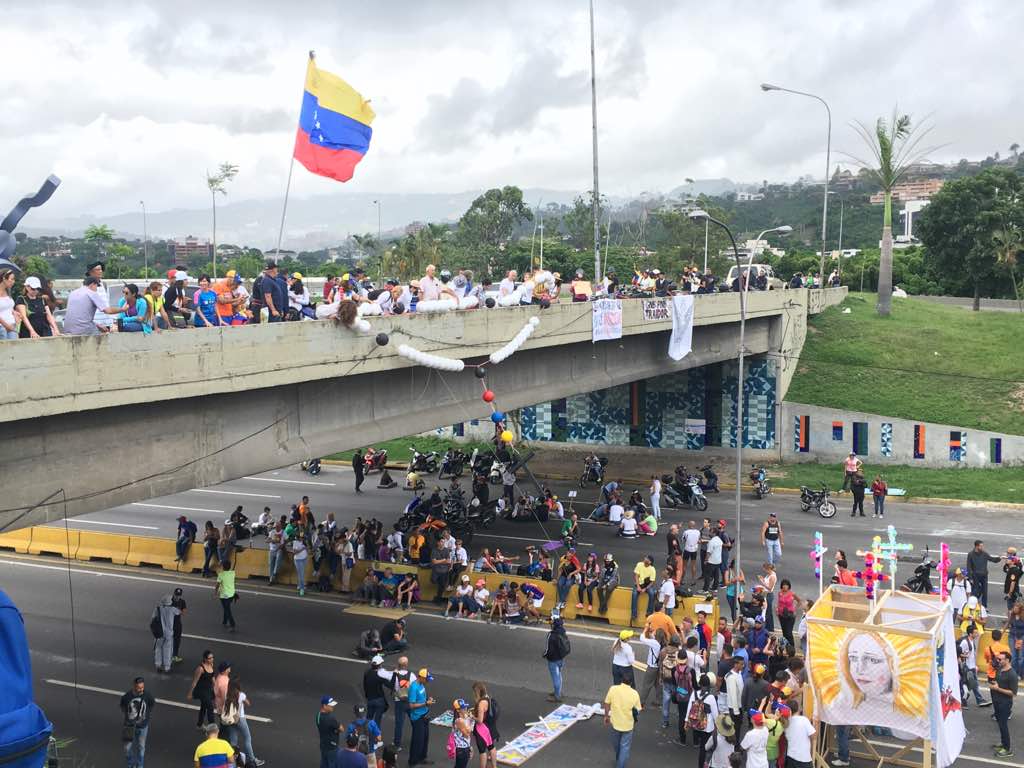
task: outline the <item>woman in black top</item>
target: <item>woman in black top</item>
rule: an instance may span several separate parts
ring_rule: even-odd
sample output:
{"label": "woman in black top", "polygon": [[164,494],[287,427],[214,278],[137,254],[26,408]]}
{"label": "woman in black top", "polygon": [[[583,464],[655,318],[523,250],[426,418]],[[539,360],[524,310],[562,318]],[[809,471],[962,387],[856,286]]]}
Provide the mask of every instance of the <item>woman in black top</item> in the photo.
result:
{"label": "woman in black top", "polygon": [[202,728],[205,723],[214,723],[214,656],[212,651],[204,650],[201,663],[195,670],[188,698],[199,702],[199,711],[197,721],[197,727]]}

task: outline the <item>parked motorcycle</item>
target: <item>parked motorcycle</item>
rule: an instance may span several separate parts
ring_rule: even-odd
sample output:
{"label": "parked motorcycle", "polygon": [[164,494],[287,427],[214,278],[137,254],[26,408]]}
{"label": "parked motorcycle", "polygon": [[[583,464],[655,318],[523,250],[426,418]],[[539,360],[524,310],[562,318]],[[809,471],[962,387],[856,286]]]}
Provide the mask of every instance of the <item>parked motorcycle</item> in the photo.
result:
{"label": "parked motorcycle", "polygon": [[757,499],[761,499],[772,493],[772,489],[768,480],[766,471],[764,467],[757,465],[752,465],[752,470],[748,475],[754,487],[754,492]]}
{"label": "parked motorcycle", "polygon": [[696,475],[691,475],[685,472],[685,467],[680,466],[676,468],[675,476],[662,475],[662,489],[663,503],[673,509],[687,504],[702,512],[708,508],[708,500],[703,491]]}
{"label": "parked motorcycle", "polygon": [[455,448],[450,448],[445,454],[441,464],[439,475],[439,479],[447,477],[461,477],[467,462],[467,455],[462,451]]}
{"label": "parked motorcycle", "polygon": [[412,445],[410,448],[411,456],[408,469],[411,472],[430,474],[437,472],[440,459],[439,455],[435,450],[425,454],[421,452]]}
{"label": "parked motorcycle", "polygon": [[383,471],[386,465],[388,453],[386,449],[376,450],[369,447],[364,457],[364,474],[369,474],[375,471]]}
{"label": "parked motorcycle", "polygon": [[710,493],[720,493],[718,476],[714,471],[711,464],[703,466],[699,469],[704,479],[700,484],[701,489],[705,494]]}
{"label": "parked motorcycle", "polygon": [[604,484],[605,468],[608,463],[608,457],[601,457],[591,456],[584,460],[584,468],[579,481],[579,487],[583,488],[586,482],[593,483],[600,486]]}
{"label": "parked motorcycle", "polygon": [[822,518],[828,519],[834,517],[837,511],[836,506],[830,499],[830,490],[827,485],[822,484],[821,491],[816,491],[806,486],[800,486],[802,512],[808,512],[813,506]]}
{"label": "parked motorcycle", "polygon": [[316,476],[320,474],[321,470],[321,458],[316,458],[308,461],[303,461],[300,465],[300,469],[305,472],[306,472],[312,476]]}
{"label": "parked motorcycle", "polygon": [[931,558],[928,550],[926,549],[921,562],[915,569],[911,578],[906,581],[900,590],[921,594],[932,594],[934,590],[931,579],[931,571],[936,568],[936,562]]}

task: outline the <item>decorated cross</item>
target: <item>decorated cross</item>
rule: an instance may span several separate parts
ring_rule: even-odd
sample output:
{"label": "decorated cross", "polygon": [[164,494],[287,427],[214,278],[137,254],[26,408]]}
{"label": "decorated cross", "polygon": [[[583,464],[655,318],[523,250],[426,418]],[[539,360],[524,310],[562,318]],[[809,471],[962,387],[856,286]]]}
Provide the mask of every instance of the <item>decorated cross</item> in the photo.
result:
{"label": "decorated cross", "polygon": [[828,550],[823,545],[823,538],[821,532],[815,532],[814,544],[809,553],[809,557],[814,561],[815,575],[819,583],[819,597],[823,592],[822,562],[822,557]]}
{"label": "decorated cross", "polygon": [[877,557],[887,560],[889,564],[889,574],[891,581],[890,588],[895,590],[895,584],[899,552],[904,552],[913,550],[913,545],[908,543],[898,542],[896,536],[896,529],[890,524],[887,528],[888,541],[883,542],[878,535],[874,539],[875,546],[872,551],[877,550]]}
{"label": "decorated cross", "polygon": [[944,602],[948,596],[947,586],[948,572],[951,562],[949,556],[949,547],[947,543],[941,543],[940,548],[940,560],[938,564],[938,572],[940,583],[940,596]]}
{"label": "decorated cross", "polygon": [[[870,600],[874,600],[875,596],[875,582],[883,582],[890,579],[882,572],[883,567],[874,551],[863,552],[858,550],[857,555],[864,557],[864,568],[860,571],[854,572],[854,576],[862,580],[864,584],[866,597]],[[874,540],[875,547],[881,544],[880,536],[876,536]]]}

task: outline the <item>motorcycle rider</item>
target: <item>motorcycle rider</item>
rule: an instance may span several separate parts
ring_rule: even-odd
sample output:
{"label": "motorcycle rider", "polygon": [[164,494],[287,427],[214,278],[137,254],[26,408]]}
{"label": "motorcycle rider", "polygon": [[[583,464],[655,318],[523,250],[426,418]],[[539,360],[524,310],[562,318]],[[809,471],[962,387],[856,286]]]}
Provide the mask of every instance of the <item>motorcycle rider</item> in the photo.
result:
{"label": "motorcycle rider", "polygon": [[761,528],[761,544],[765,547],[767,556],[767,562],[774,564],[780,561],[782,556],[783,538],[783,530],[775,512],[771,512]]}

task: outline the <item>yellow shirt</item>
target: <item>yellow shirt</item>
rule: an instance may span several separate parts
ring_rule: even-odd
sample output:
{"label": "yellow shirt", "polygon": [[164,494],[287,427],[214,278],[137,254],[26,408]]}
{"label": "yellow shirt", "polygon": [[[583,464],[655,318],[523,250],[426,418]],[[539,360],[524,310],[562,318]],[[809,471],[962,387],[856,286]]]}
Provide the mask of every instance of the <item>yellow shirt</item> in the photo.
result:
{"label": "yellow shirt", "polygon": [[633,709],[641,710],[642,706],[638,692],[626,683],[610,686],[604,702],[609,706],[608,712],[611,725],[617,732],[633,732],[634,726]]}
{"label": "yellow shirt", "polygon": [[200,743],[194,754],[194,763],[202,768],[226,768],[234,765],[234,748],[226,741],[219,738],[205,740]]}
{"label": "yellow shirt", "polygon": [[657,573],[655,567],[646,565],[642,561],[634,568],[634,573],[637,577],[638,584],[643,584],[645,580],[652,584],[654,584],[657,578]]}

